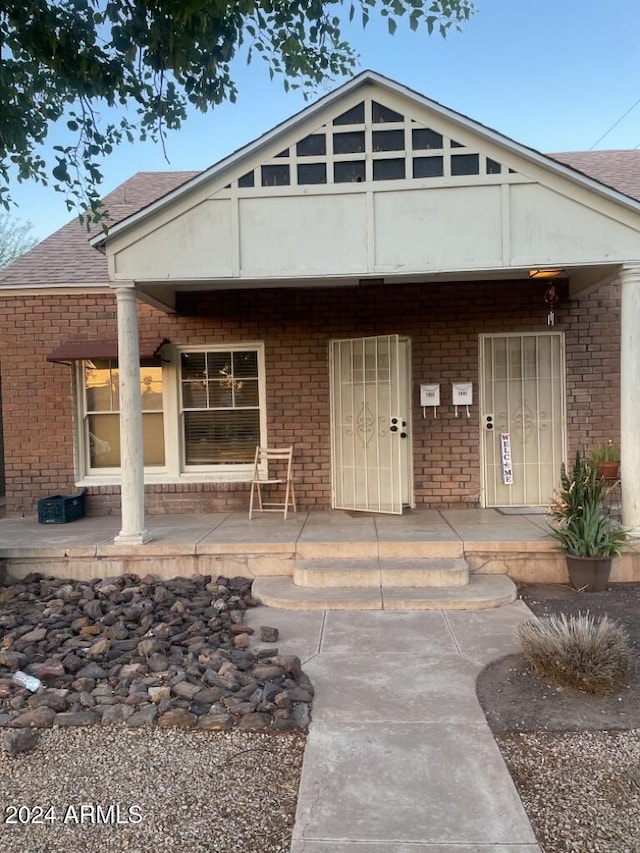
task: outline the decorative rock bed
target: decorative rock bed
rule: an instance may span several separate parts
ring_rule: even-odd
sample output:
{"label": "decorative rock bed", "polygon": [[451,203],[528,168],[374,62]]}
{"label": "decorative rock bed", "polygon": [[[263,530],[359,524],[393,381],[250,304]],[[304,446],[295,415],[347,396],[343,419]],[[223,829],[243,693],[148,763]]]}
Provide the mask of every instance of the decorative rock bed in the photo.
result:
{"label": "decorative rock bed", "polygon": [[[250,649],[252,628],[244,623],[244,612],[258,603],[251,596],[251,579],[202,576],[161,581],[150,575],[141,578],[131,574],[91,581],[69,581],[34,574],[0,589],[0,726],[23,729],[120,723],[133,727],[148,725],[215,730],[237,728],[252,731],[307,731],[313,689],[296,656],[280,655],[276,647]],[[34,693],[14,682],[16,671],[36,677],[42,684]],[[260,631],[263,643],[277,640],[277,630],[264,626]]]}

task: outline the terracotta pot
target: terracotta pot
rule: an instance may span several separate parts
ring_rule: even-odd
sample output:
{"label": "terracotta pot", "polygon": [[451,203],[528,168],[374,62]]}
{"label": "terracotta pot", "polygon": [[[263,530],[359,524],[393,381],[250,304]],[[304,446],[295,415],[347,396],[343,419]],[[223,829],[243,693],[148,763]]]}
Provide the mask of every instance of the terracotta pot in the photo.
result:
{"label": "terracotta pot", "polygon": [[617,480],[619,476],[619,462],[601,462],[597,464],[596,469],[599,477],[608,480]]}
{"label": "terracotta pot", "polygon": [[606,591],[609,580],[613,557],[601,558],[578,557],[566,555],[566,563],[570,581],[575,588],[589,592]]}

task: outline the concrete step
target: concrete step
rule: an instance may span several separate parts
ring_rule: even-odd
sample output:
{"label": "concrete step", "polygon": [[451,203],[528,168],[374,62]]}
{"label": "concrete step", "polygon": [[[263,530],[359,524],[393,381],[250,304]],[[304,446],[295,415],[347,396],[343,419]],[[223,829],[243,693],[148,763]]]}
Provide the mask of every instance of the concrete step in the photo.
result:
{"label": "concrete step", "polygon": [[423,558],[445,558],[450,559],[464,557],[464,543],[461,539],[443,540],[438,539],[419,541],[400,536],[397,540],[371,537],[360,540],[356,538],[349,531],[349,537],[344,539],[332,536],[330,530],[324,538],[301,537],[296,543],[295,549],[298,557],[305,560],[354,559],[401,559],[418,557]]}
{"label": "concrete step", "polygon": [[507,575],[471,574],[467,585],[454,587],[409,588],[369,587],[304,587],[294,584],[290,577],[259,577],[254,580],[252,591],[254,596],[265,605],[284,609],[305,610],[428,610],[441,609],[476,610],[498,607],[516,599],[516,586]]}
{"label": "concrete step", "polygon": [[469,580],[469,570],[465,559],[433,559],[418,558],[397,560],[294,560],[293,582],[296,586],[315,588],[341,587],[358,588],[366,588],[387,587],[391,588],[448,587],[465,586]]}

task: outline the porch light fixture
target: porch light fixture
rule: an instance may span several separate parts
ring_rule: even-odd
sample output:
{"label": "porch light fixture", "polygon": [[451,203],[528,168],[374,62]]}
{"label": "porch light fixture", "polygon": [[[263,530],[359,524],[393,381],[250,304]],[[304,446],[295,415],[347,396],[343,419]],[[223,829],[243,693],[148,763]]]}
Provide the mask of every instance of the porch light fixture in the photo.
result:
{"label": "porch light fixture", "polygon": [[529,278],[534,279],[553,279],[562,275],[566,271],[562,268],[535,268],[529,270]]}

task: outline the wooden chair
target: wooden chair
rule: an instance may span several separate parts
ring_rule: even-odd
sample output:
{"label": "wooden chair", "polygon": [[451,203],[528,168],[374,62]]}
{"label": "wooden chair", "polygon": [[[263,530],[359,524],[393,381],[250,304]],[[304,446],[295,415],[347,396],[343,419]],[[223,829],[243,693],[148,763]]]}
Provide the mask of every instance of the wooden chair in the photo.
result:
{"label": "wooden chair", "polygon": [[[250,498],[249,519],[251,520],[254,512],[276,512],[283,511],[285,521],[290,505],[294,512],[297,511],[294,482],[292,476],[292,466],[293,446],[285,448],[271,448],[257,447],[256,450]],[[262,488],[265,486],[272,487],[284,486],[284,500],[280,501],[263,501]],[[257,492],[257,507],[254,507],[254,496]],[[260,476],[264,470],[266,475]]]}

